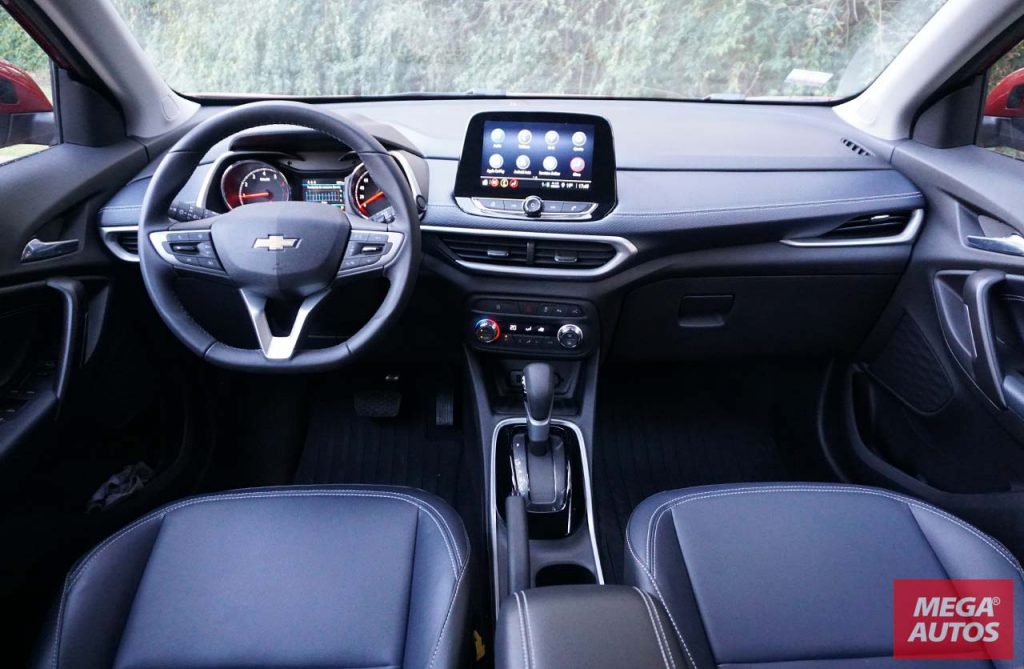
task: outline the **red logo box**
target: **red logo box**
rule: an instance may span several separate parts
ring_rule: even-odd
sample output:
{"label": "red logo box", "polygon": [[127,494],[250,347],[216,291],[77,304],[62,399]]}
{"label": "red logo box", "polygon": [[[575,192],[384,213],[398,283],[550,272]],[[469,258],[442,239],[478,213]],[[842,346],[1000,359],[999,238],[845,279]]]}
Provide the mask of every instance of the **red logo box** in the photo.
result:
{"label": "red logo box", "polygon": [[1007,579],[937,580],[898,579],[894,581],[894,658],[901,659],[1014,660],[1013,582]]}

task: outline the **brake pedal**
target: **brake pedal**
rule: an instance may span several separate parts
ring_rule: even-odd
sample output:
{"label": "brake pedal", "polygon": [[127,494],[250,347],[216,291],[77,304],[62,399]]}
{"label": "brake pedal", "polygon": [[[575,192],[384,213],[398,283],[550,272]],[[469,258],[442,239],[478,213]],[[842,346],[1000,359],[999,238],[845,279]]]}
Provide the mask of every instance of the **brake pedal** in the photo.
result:
{"label": "brake pedal", "polygon": [[353,395],[354,410],[358,416],[372,418],[394,418],[398,416],[401,408],[402,393],[396,390],[383,390],[375,389],[358,391]]}

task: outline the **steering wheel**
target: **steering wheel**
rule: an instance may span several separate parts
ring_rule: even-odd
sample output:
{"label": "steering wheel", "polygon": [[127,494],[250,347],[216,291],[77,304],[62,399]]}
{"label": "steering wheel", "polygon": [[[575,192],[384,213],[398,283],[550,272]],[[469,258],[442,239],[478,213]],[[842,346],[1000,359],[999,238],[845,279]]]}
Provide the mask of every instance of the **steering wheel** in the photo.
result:
{"label": "steering wheel", "polygon": [[[398,163],[377,140],[355,124],[311,105],[283,100],[244,104],[204,121],[187,133],[168,151],[151,180],[142,204],[138,244],[141,270],[146,289],[163,321],[190,350],[217,366],[246,371],[317,371],[343,365],[384,333],[400,314],[413,288],[421,253],[419,223],[413,192]],[[172,202],[205,155],[218,142],[242,130],[273,124],[286,124],[316,130],[344,144],[358,154],[376,184],[384,190],[394,211],[394,221],[386,224],[351,218],[339,208],[320,203],[270,202],[238,207],[226,213],[188,222],[177,222],[167,215]],[[300,344],[311,314],[328,294],[358,274],[381,273],[390,283],[381,305],[367,323],[346,341],[326,348],[302,350]],[[237,348],[218,340],[193,319],[178,298],[173,282],[184,273],[237,287],[255,330],[258,349]],[[274,330],[267,314],[268,304],[275,304],[275,312],[295,313],[291,327]]]}

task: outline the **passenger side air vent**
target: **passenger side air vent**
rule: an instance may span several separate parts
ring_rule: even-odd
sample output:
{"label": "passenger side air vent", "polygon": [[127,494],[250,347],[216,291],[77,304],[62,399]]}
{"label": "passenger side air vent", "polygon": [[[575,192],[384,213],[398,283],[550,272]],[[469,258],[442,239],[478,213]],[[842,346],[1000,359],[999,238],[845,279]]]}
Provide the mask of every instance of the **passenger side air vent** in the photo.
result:
{"label": "passenger side air vent", "polygon": [[850,220],[833,230],[821,236],[820,239],[829,240],[844,240],[873,239],[899,236],[905,231],[913,215],[913,211],[901,211],[899,212],[862,216]]}
{"label": "passenger side air vent", "polygon": [[528,259],[530,242],[526,239],[492,236],[448,235],[441,237],[442,241],[453,254],[461,260],[469,262],[508,265],[528,265]]}
{"label": "passenger side air vent", "polygon": [[550,240],[534,242],[534,265],[544,267],[556,267],[582,269],[591,269],[603,266],[614,258],[616,251],[612,246],[602,243]]}
{"label": "passenger side air vent", "polygon": [[849,139],[843,137],[841,140],[846,147],[858,155],[868,157],[874,155],[872,152]]}
{"label": "passenger side air vent", "polygon": [[127,253],[133,255],[138,255],[138,234],[135,232],[123,232],[115,234],[115,243]]}
{"label": "passenger side air vent", "polygon": [[463,265],[479,269],[492,269],[497,272],[577,275],[594,276],[604,273],[622,262],[637,250],[627,240],[615,237],[602,237],[592,239],[585,235],[520,234],[510,235],[444,231],[438,236],[444,251]]}

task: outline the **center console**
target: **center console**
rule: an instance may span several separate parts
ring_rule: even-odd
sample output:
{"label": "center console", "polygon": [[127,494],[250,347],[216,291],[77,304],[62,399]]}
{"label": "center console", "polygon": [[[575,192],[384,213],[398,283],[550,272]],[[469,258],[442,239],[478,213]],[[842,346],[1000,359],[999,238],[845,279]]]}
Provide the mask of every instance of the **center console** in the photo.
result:
{"label": "center console", "polygon": [[517,112],[486,112],[474,116],[470,121],[457,174],[454,192],[457,205],[468,213],[496,218],[530,220],[588,220],[602,218],[616,205],[615,160],[611,129],[607,121],[600,117],[582,114]]}

